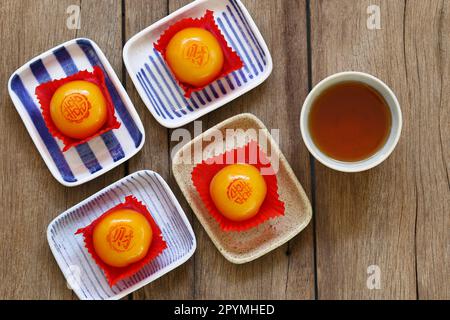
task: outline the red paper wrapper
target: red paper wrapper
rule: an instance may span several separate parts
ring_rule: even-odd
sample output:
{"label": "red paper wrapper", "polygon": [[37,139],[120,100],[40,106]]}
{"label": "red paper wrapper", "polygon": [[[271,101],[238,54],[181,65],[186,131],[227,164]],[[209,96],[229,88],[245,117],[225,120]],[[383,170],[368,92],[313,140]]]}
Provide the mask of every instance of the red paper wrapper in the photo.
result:
{"label": "red paper wrapper", "polygon": [[[232,150],[212,158],[208,159],[195,167],[192,172],[192,181],[204,204],[210,213],[218,222],[221,228],[225,231],[244,231],[252,228],[272,218],[279,216],[283,216],[285,211],[285,203],[279,200],[277,177],[271,165],[266,156],[255,141],[252,141],[244,147]],[[261,171],[262,168],[273,173],[268,175],[262,175],[267,185],[267,192],[266,197],[257,214],[253,217],[245,221],[237,222],[230,220],[220,213],[216,207],[210,195],[210,184],[215,174],[228,165],[242,163],[251,164]],[[244,158],[239,158],[241,154]]]}
{"label": "red paper wrapper", "polygon": [[[213,34],[218,41],[222,49],[224,56],[224,62],[221,74],[212,81],[212,82],[229,74],[230,73],[243,67],[243,63],[238,54],[229,47],[224,37],[215,22],[213,14],[213,11],[207,10],[205,14],[202,18],[195,19],[191,18],[182,19],[171,26],[164,32],[156,43],[154,43],[154,48],[160,52],[167,63],[166,57],[166,49],[170,41],[174,35],[183,29],[193,27],[205,29]],[[185,92],[185,97],[189,98],[193,92],[202,90],[208,85],[197,87],[181,82],[177,79],[178,82]],[[167,62],[169,68],[171,67]]]}
{"label": "red paper wrapper", "polygon": [[[93,72],[81,71],[68,77],[62,79],[50,81],[40,85],[36,88],[35,93],[39,101],[44,120],[51,135],[58,138],[63,141],[64,144],[63,153],[73,147],[87,142],[93,138],[113,129],[119,128],[121,124],[117,120],[115,116],[115,110],[110,95],[106,86],[103,71],[97,66],[95,66]],[[108,114],[106,123],[98,132],[93,135],[82,140],[74,139],[63,134],[53,123],[50,113],[50,103],[54,93],[58,88],[67,83],[76,80],[88,81],[98,86],[105,97]]]}
{"label": "red paper wrapper", "polygon": [[[75,234],[83,234],[85,246],[93,258],[96,263],[104,272],[108,282],[111,287],[121,280],[129,277],[133,275],[143,268],[147,264],[153,260],[167,248],[167,245],[162,236],[161,231],[151,216],[146,206],[139,202],[134,196],[127,196],[124,203],[122,203],[112,208],[95,220],[89,225],[84,228],[79,229]],[[153,238],[149,249],[146,256],[142,259],[126,267],[120,268],[110,266],[103,262],[95,251],[92,238],[94,229],[99,222],[107,216],[120,209],[130,209],[138,212],[145,216],[151,227],[153,234]]]}

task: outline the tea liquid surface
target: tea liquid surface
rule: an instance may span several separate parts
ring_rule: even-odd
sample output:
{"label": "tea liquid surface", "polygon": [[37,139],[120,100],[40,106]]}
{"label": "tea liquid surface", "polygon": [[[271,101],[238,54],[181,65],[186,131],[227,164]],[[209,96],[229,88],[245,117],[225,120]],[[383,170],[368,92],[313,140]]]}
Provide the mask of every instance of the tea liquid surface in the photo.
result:
{"label": "tea liquid surface", "polygon": [[384,99],[376,90],[361,82],[352,81],[337,84],[326,89],[314,102],[310,111],[308,123],[312,138],[317,147],[328,156],[337,160],[348,162],[353,162],[367,159],[378,151],[385,143],[390,133],[392,120],[389,107]]}

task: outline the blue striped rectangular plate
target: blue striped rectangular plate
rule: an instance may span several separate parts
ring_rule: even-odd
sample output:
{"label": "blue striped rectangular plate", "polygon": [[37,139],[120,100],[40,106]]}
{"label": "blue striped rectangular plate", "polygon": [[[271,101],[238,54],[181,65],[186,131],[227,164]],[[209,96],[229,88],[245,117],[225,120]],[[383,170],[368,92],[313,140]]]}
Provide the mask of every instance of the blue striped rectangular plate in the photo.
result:
{"label": "blue striped rectangular plate", "polygon": [[[124,62],[131,78],[146,106],[161,125],[170,128],[180,127],[218,108],[259,85],[270,75],[273,66],[270,53],[264,40],[249,13],[239,0],[226,0],[222,1],[208,0],[197,0],[166,17],[132,37],[125,45],[123,55]],[[229,44],[238,54],[244,62],[244,67],[223,78],[219,79],[200,92],[195,93],[188,99],[184,97],[184,93],[177,83],[174,77],[161,56],[153,47],[153,43],[158,40],[162,32],[175,22],[188,17],[197,18],[203,16],[208,9],[213,11],[216,23]]]}
{"label": "blue striped rectangular plate", "polygon": [[[192,256],[196,248],[196,239],[189,221],[169,187],[159,174],[151,171],[139,171],[124,178],[99,192],[63,213],[50,223],[47,230],[48,242],[58,264],[72,289],[80,299],[86,300],[109,299],[119,299],[151,282],[184,263]],[[160,255],[136,274],[122,281],[110,288],[103,273],[94,261],[84,246],[83,236],[74,234],[79,228],[86,226],[105,212],[116,205],[123,202],[127,195],[133,195],[147,206],[152,216],[160,228],[164,239],[167,243],[167,249]]]}
{"label": "blue striped rectangular plate", "polygon": [[[17,70],[10,78],[8,88],[12,100],[37,148],[54,177],[65,186],[75,186],[87,182],[119,165],[134,155],[142,148],[145,137],[143,125],[130,99],[104,54],[94,42],[88,39],[81,38],[72,40],[50,50],[35,58]],[[70,149],[66,152],[62,152],[62,142],[50,135],[42,116],[40,106],[35,94],[35,89],[39,84],[69,76],[81,70],[92,71],[94,66],[99,66],[104,71],[106,84],[114,104],[118,121],[122,124],[120,128],[103,134],[86,143]]]}

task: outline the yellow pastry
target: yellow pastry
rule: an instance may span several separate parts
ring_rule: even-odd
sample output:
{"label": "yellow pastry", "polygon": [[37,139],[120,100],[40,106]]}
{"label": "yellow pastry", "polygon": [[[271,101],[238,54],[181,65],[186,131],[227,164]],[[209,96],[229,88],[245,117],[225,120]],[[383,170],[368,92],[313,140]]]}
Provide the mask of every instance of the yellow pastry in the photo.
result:
{"label": "yellow pastry", "polygon": [[179,81],[198,87],[201,87],[210,83],[220,74],[223,66],[224,60],[222,49],[218,41],[211,32],[201,28],[187,28],[176,33],[170,41],[166,49],[166,59],[173,72]]}
{"label": "yellow pastry", "polygon": [[216,207],[222,215],[231,220],[238,222],[247,220],[255,216],[258,212],[266,196],[267,190],[266,182],[256,167],[246,164],[235,164],[227,166],[219,171],[213,178],[210,184],[210,195]]}
{"label": "yellow pastry", "polygon": [[93,243],[95,251],[102,261],[113,267],[125,267],[142,259],[146,256],[152,241],[153,233],[150,225],[145,216],[138,212],[128,209],[121,209],[109,214],[96,225],[93,232]]}
{"label": "yellow pastry", "polygon": [[50,104],[50,112],[51,118],[56,127],[66,136],[76,139],[84,139],[94,134],[103,127],[107,119],[107,112],[106,99],[98,86],[92,82],[78,80],[67,83],[58,88],[53,95]]}

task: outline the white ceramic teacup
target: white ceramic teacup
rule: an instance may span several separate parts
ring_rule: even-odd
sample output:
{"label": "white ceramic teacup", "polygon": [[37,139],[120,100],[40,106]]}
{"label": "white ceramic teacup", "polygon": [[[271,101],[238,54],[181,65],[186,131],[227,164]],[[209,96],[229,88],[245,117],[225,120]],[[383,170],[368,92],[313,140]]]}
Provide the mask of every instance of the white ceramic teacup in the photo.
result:
{"label": "white ceramic teacup", "polygon": [[[401,134],[402,124],[402,113],[397,99],[394,93],[385,83],[373,76],[365,73],[357,72],[342,72],[330,76],[318,83],[308,95],[303,105],[300,118],[300,126],[303,139],[308,149],[317,160],[326,166],[335,170],[343,172],[361,172],[372,168],[383,162],[393,151],[397,144]],[[309,131],[308,120],[310,112],[315,100],[323,91],[332,86],[340,82],[357,81],[368,85],[374,89],[384,98],[390,109],[392,121],[390,133],[384,145],[374,154],[368,158],[360,161],[352,162],[345,162],[334,159],[325,154],[317,147],[312,139]]]}

